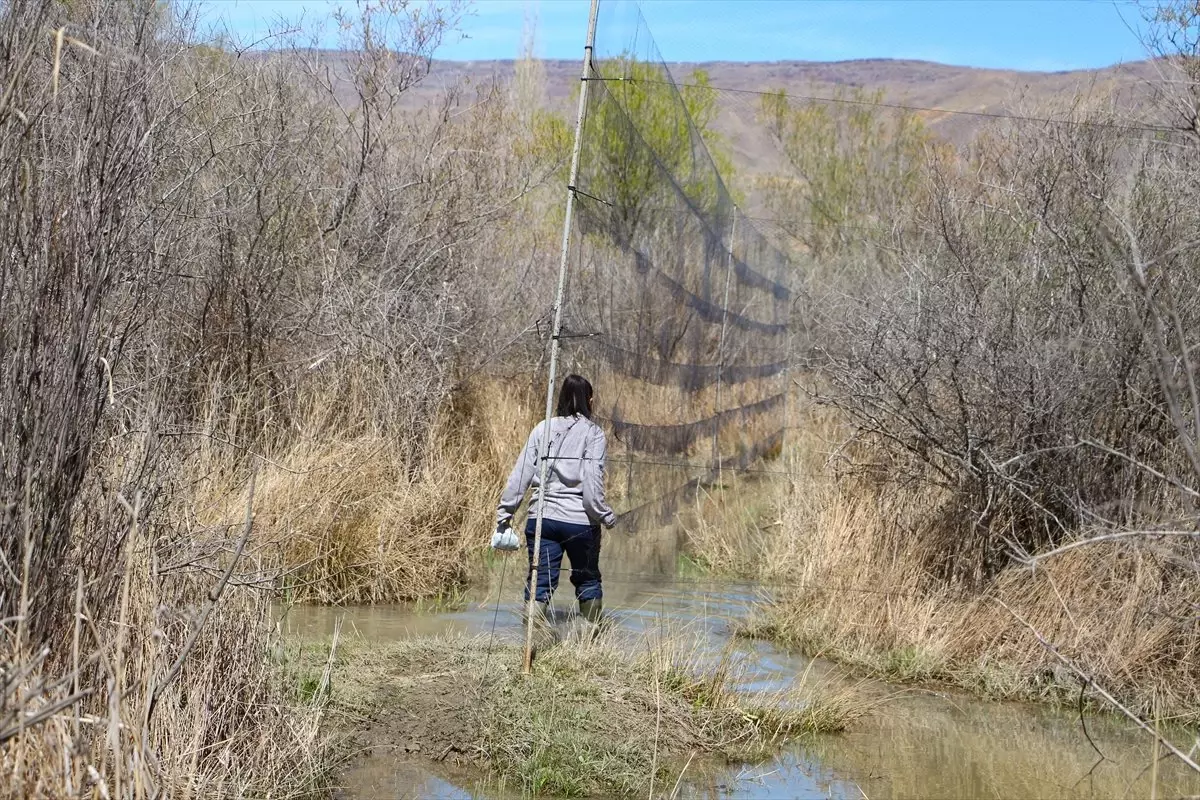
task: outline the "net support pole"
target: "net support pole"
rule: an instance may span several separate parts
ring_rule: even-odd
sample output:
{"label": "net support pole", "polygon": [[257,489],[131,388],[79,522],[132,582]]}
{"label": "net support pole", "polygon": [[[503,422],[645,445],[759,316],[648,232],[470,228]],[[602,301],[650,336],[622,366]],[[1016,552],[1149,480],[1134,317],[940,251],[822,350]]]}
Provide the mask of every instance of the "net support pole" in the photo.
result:
{"label": "net support pole", "polygon": [[599,0],[591,0],[583,61],[579,102],[568,182],[563,233],[551,336],[544,425],[542,435],[543,450],[539,462],[539,490],[536,508],[534,539],[532,549],[528,589],[529,596],[526,611],[526,640],[523,663],[523,674],[530,674],[532,667],[538,569],[544,516],[544,490],[546,485],[549,454],[550,433],[557,368],[571,233],[582,144],[582,129],[587,107],[592,60],[598,14]]}

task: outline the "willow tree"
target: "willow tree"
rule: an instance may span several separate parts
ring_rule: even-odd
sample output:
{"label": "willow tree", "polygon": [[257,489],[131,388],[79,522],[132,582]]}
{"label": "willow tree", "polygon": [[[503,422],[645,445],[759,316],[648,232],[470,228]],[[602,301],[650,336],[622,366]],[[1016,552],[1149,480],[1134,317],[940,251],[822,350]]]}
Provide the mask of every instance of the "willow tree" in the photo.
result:
{"label": "willow tree", "polygon": [[853,252],[891,232],[923,192],[928,161],[935,147],[933,138],[913,111],[880,108],[882,93],[856,89],[849,93],[840,90],[830,101],[793,102],[782,90],[763,96],[759,115],[787,161],[788,171],[761,180],[758,186],[773,217],[778,218],[807,253],[818,258]]}
{"label": "willow tree", "polygon": [[[663,65],[623,57],[596,62],[582,133],[582,149],[577,187],[591,200],[608,207],[614,235],[629,241],[641,227],[652,223],[646,214],[665,210],[709,219],[728,210],[726,203],[731,196],[723,180],[732,173],[732,163],[725,140],[711,127],[719,111],[715,93],[704,70],[696,69],[681,83],[674,83]],[[535,145],[549,158],[560,158],[564,173],[572,135],[565,120],[547,112],[535,120]]]}

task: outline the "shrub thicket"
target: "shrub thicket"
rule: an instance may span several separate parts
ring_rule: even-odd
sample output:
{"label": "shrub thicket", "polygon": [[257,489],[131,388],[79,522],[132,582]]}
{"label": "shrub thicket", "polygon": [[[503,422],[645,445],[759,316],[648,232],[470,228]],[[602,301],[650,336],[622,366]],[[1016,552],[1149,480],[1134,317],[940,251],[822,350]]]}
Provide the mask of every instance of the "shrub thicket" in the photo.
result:
{"label": "shrub thicket", "polygon": [[35,0],[0,4],[0,164],[6,205],[0,227],[0,478],[4,682],[0,742],[6,791],[16,796],[286,794],[310,789],[322,770],[319,698],[295,698],[273,666],[267,591],[284,582],[295,598],[388,599],[437,591],[462,577],[461,557],[487,513],[471,497],[447,497],[445,476],[464,459],[480,466],[470,474],[483,492],[495,481],[499,454],[491,436],[450,436],[450,418],[470,417],[471,396],[456,391],[462,379],[518,336],[524,318],[498,313],[518,297],[534,317],[544,300],[510,264],[541,270],[537,226],[507,224],[538,209],[533,192],[547,171],[521,142],[530,132],[507,86],[449,87],[432,103],[406,103],[459,9],[368,3],[342,21],[342,52],[286,46],[255,52],[196,44],[196,31],[174,6],[153,2]]}

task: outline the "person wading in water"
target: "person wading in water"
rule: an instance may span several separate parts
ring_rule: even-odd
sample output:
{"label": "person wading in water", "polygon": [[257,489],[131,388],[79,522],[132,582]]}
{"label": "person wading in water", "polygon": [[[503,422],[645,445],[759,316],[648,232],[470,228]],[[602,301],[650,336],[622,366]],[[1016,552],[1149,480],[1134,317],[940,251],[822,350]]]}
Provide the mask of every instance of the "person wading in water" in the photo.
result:
{"label": "person wading in water", "polygon": [[[556,415],[549,421],[548,446],[545,420],[534,428],[508,479],[497,509],[497,529],[492,541],[497,549],[516,549],[516,538],[511,531],[512,519],[531,485],[533,489],[525,531],[529,562],[532,566],[537,504],[541,494],[539,460],[543,453],[548,453],[542,532],[537,576],[536,599],[538,615],[545,621],[552,594],[556,590],[564,552],[569,561],[580,615],[594,625],[601,620],[603,595],[599,562],[601,543],[601,525],[611,529],[618,519],[605,500],[606,434],[591,420],[593,388],[585,378],[572,374],[564,379],[559,392]],[[528,605],[530,588],[527,577],[524,598]]]}

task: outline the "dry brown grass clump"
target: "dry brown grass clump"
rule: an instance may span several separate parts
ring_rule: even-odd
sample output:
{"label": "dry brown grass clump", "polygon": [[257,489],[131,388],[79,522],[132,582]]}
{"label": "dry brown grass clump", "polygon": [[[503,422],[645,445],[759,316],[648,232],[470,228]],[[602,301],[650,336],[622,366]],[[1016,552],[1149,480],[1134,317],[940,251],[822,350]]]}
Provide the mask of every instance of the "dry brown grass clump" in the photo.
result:
{"label": "dry brown grass clump", "polygon": [[[350,392],[339,397],[324,393],[313,399],[299,435],[288,440],[262,467],[255,492],[259,523],[255,535],[256,547],[285,573],[283,588],[291,601],[342,604],[392,602],[440,595],[468,581],[488,540],[500,487],[524,441],[533,412],[521,393],[501,381],[480,381],[462,388],[438,415],[422,448],[424,459],[415,463],[409,448],[364,420],[369,414],[369,399]],[[225,480],[239,478],[235,467],[221,462],[225,451],[217,451],[196,472],[212,475],[208,486],[216,492]],[[216,515],[228,515],[230,507],[244,501],[244,489],[206,506]],[[331,408],[340,408],[341,418],[332,419]]]}
{"label": "dry brown grass clump", "polygon": [[699,490],[688,514],[681,516],[682,529],[686,544],[686,555],[693,564],[706,572],[724,576],[750,579],[758,576],[765,561],[771,557],[770,548],[774,540],[773,527],[779,524],[778,511],[783,501],[782,491],[788,483],[772,475],[740,475],[731,471],[723,482]]}
{"label": "dry brown grass clump", "polygon": [[699,490],[686,515],[681,517],[688,558],[697,566],[716,575],[750,578],[776,574],[778,561],[777,550],[782,547],[786,552],[793,542],[782,534],[785,510],[811,500],[810,488],[828,486],[834,477],[827,468],[825,457],[839,432],[832,416],[802,400],[793,384],[780,414],[773,414],[735,433],[748,437],[763,436],[766,425],[784,426],[779,451],[751,464],[747,470],[729,469],[717,473],[713,482]]}
{"label": "dry brown grass clump", "polygon": [[980,590],[945,582],[926,567],[937,558],[942,497],[930,493],[876,492],[810,484],[796,487],[766,569],[766,579],[777,586],[775,599],[755,628],[762,633],[897,679],[949,681],[992,696],[1062,699],[1078,696],[1079,679],[1037,639],[1035,631],[1080,669],[1137,711],[1162,713],[1187,722],[1200,721],[1200,631],[1195,618],[1196,586],[1180,568],[1178,548],[1157,541],[1110,542],[1077,548],[1030,567],[1015,563]]}
{"label": "dry brown grass clump", "polygon": [[322,727],[326,697],[323,692],[303,692],[278,649],[279,641],[268,595],[258,590],[269,578],[243,559],[230,561],[251,518],[225,527],[236,530],[232,540],[222,540],[216,530],[201,540],[182,535],[159,516],[145,513],[138,498],[132,506],[110,607],[95,608],[94,589],[78,574],[72,622],[58,639],[33,648],[23,620],[14,620],[0,638],[6,664],[0,720],[0,796],[30,798],[123,797],[310,797],[325,790],[336,753]]}

